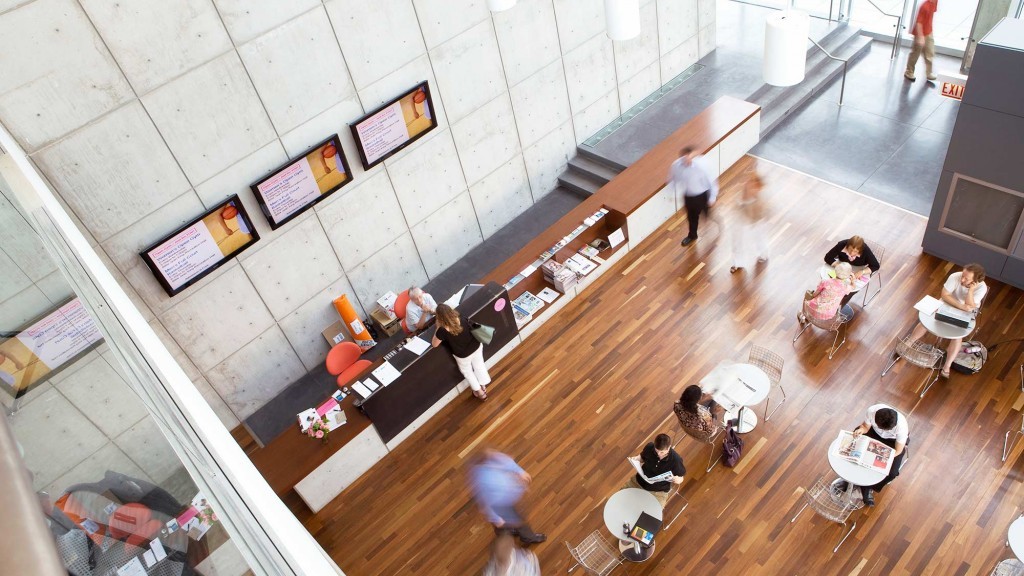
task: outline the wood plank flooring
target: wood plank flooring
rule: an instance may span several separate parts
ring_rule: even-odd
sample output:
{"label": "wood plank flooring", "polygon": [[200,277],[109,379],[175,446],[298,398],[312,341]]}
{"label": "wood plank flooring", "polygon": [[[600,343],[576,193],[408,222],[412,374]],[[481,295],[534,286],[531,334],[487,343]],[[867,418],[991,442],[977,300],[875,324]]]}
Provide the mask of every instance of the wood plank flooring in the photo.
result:
{"label": "wood plank flooring", "polygon": [[[678,245],[687,225],[683,213],[675,216],[495,367],[489,401],[481,404],[467,395],[449,405],[321,512],[299,516],[347,575],[358,576],[401,574],[478,574],[485,563],[493,531],[475,509],[464,479],[467,456],[484,445],[512,454],[535,478],[524,505],[533,527],[548,534],[549,542],[535,547],[546,575],[562,573],[572,564],[562,541],[577,542],[596,529],[608,537],[602,518],[603,503],[631,474],[625,457],[636,452],[654,433],[674,434],[689,470],[683,491],[690,505],[670,531],[658,535],[656,554],[646,563],[620,567],[615,574],[988,574],[997,561],[1013,555],[1004,545],[1007,527],[1024,505],[1024,442],[1004,464],[1000,459],[1005,430],[1020,427],[1024,398],[1019,385],[1024,346],[1019,340],[997,346],[982,373],[938,382],[922,400],[916,394],[926,371],[900,363],[883,379],[879,375],[894,336],[910,328],[916,317],[911,305],[926,293],[936,295],[953,265],[920,253],[924,219],[748,155],[723,176],[718,222],[702,223],[700,241],[687,249]],[[789,399],[772,419],[745,436],[746,450],[740,466],[703,472],[709,448],[683,436],[670,412],[673,399],[722,360],[745,360],[751,342],[766,346],[785,357],[783,384]],[[876,508],[854,513],[857,528],[836,555],[831,552],[843,530],[808,511],[791,524],[805,489],[821,474],[831,474],[825,451],[839,429],[855,426],[873,402],[888,402],[910,415],[911,455],[903,474],[879,496]],[[815,284],[815,271],[827,249],[853,233],[886,246],[883,292],[852,321],[847,343],[830,362],[825,356],[832,337],[811,329],[794,345],[801,292]],[[754,167],[764,175],[770,228],[771,261],[754,269],[731,275],[728,230],[736,194]],[[1024,337],[1022,291],[992,281],[979,336],[987,345]]]}

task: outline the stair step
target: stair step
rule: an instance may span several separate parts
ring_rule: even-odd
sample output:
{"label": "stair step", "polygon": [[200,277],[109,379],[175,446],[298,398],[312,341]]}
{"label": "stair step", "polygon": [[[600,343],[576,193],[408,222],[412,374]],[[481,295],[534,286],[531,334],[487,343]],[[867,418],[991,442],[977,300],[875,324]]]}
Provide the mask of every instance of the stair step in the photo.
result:
{"label": "stair step", "polygon": [[[834,79],[842,74],[843,63],[824,58],[824,62],[816,64],[813,70],[809,69],[804,81],[797,85],[790,87],[780,88],[762,93],[762,101],[758,103],[762,106],[761,131],[762,139],[781,124],[789,115],[809,100],[813,96],[826,89]],[[835,56],[849,60],[850,66],[865,56],[870,49],[873,40],[867,37],[859,36],[849,40],[841,46],[839,50],[832,52]]]}
{"label": "stair step", "polygon": [[568,167],[569,171],[587,176],[599,181],[603,184],[608,182],[616,176],[621,171],[610,167],[605,164],[595,161],[583,156],[578,155],[569,160]]}
{"label": "stair step", "polygon": [[598,180],[589,176],[572,171],[567,171],[558,177],[559,185],[580,195],[588,197],[594,193],[606,183]]}
{"label": "stair step", "polygon": [[626,169],[626,166],[603,156],[599,151],[594,148],[582,144],[576,147],[578,155],[603,165],[620,172]]}

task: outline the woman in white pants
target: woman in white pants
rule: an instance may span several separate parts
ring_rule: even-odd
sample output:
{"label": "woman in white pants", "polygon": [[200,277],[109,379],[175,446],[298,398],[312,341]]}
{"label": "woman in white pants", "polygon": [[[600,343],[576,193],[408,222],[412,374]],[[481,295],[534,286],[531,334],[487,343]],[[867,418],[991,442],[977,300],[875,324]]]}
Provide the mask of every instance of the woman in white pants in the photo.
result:
{"label": "woman in white pants", "polygon": [[766,262],[768,258],[768,246],[763,227],[763,209],[760,193],[763,187],[763,181],[758,174],[754,172],[747,181],[738,204],[738,211],[739,217],[732,227],[733,255],[733,264],[730,269],[730,273],[735,273],[753,262],[755,255],[758,262]]}
{"label": "woman in white pants", "polygon": [[448,305],[442,304],[436,308],[436,316],[437,328],[432,341],[432,346],[437,347],[443,341],[448,343],[460,371],[464,376],[475,396],[482,401],[487,399],[486,387],[491,381],[483,357],[483,345],[472,335],[470,321]]}

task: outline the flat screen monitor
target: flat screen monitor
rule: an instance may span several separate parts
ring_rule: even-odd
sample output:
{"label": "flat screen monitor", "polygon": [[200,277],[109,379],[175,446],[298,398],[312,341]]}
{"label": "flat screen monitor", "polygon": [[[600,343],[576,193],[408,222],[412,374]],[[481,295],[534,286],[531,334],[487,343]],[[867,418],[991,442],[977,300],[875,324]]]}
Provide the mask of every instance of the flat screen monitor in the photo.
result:
{"label": "flat screen monitor", "polygon": [[259,236],[237,195],[233,195],[222,203],[143,251],[140,254],[169,296],[174,296],[199,280],[259,240]]}
{"label": "flat screen monitor", "polygon": [[103,339],[101,332],[80,300],[73,298],[12,334],[5,334],[0,340],[0,386],[14,398],[21,397],[30,390],[98,345]]}
{"label": "flat screen monitor", "polygon": [[415,87],[350,125],[364,168],[368,169],[398,152],[437,126],[428,83],[424,81]]}
{"label": "flat screen monitor", "polygon": [[250,186],[272,229],[278,228],[353,180],[337,134],[311,148],[298,157],[272,171],[268,176]]}

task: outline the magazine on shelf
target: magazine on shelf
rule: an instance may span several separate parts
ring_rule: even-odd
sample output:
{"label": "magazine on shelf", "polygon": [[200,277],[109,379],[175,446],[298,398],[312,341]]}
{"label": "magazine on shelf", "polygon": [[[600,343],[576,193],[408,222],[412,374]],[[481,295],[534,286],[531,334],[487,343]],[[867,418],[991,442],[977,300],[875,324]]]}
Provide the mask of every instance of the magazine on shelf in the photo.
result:
{"label": "magazine on shelf", "polygon": [[837,453],[840,457],[848,461],[879,472],[888,473],[891,467],[894,453],[894,449],[879,441],[862,434],[854,436],[852,432],[843,430],[839,433]]}
{"label": "magazine on shelf", "polygon": [[545,302],[530,292],[529,291],[525,291],[513,301],[513,304],[527,313],[531,315],[545,305]]}

